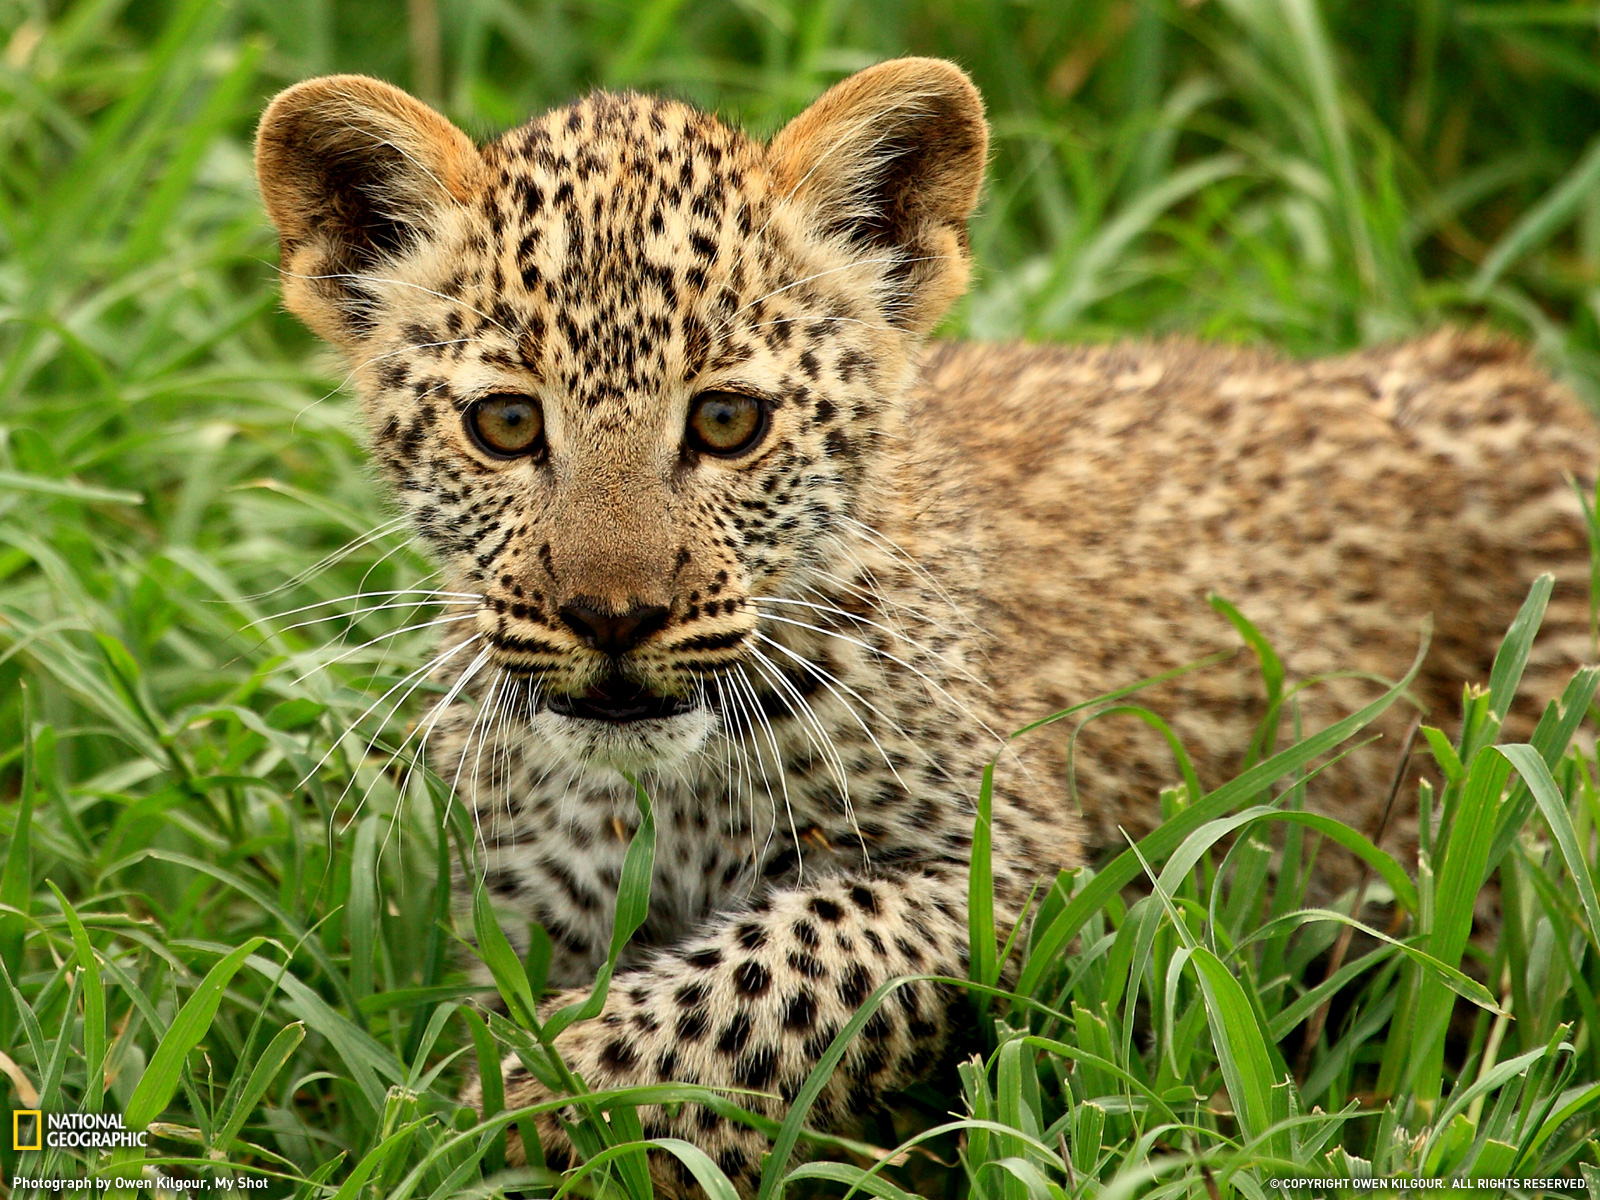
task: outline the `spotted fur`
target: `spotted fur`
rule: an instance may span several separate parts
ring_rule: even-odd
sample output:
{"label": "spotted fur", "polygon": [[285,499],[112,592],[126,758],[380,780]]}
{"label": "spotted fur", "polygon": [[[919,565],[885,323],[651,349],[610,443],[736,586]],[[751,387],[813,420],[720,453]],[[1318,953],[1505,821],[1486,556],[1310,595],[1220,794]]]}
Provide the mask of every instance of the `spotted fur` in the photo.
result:
{"label": "spotted fur", "polygon": [[[535,919],[552,935],[557,1006],[579,995],[604,959],[624,852],[637,818],[624,770],[643,778],[660,822],[651,914],[623,961],[602,1017],[562,1035],[564,1057],[593,1088],[664,1079],[754,1090],[753,1108],[780,1115],[836,1031],[873,988],[900,974],[964,975],[966,875],[977,780],[1002,731],[1237,643],[1203,598],[1217,590],[1261,625],[1297,677],[1356,670],[1301,692],[1301,720],[1314,727],[1359,705],[1408,663],[1425,613],[1439,630],[1418,698],[1447,712],[1461,680],[1477,678],[1533,573],[1551,567],[1561,578],[1540,680],[1582,656],[1585,535],[1562,473],[1590,473],[1594,433],[1577,404],[1504,342],[1456,333],[1321,363],[1173,341],[1092,349],[923,345],[968,275],[965,223],[978,194],[987,139],[979,96],[950,64],[909,58],[846,79],[765,145],[679,102],[603,92],[535,119],[481,148],[405,93],[360,76],[311,80],[280,95],[264,117],[257,146],[262,193],[282,237],[286,303],[348,355],[370,422],[373,457],[466,604],[433,674],[447,693],[427,717],[428,755],[476,820],[482,872],[514,939]],[[1066,725],[1039,732],[1002,760],[995,788],[996,900],[1003,929],[1017,922],[1034,883],[1080,861],[1080,827],[1100,846],[1151,827],[1174,761],[1161,735],[1125,713],[1084,726],[1071,758]],[[947,1043],[953,994],[923,982],[899,990],[855,1040],[813,1113],[822,1125],[842,1125],[929,1070]],[[1233,771],[1261,710],[1250,664],[1242,659],[1169,682],[1140,700],[1167,714],[1209,785]],[[760,397],[772,429],[748,456],[721,460],[691,449],[683,433],[691,399],[711,388]],[[644,1112],[646,1132],[696,1141],[748,1192],[766,1146],[753,1132],[692,1106]],[[463,413],[483,396],[532,396],[543,410],[546,452],[505,462],[488,456],[464,431]],[[1367,749],[1313,781],[1311,804],[1361,824],[1379,805],[1389,762]],[[618,681],[686,711],[626,724],[565,715],[550,706]],[[562,613],[576,603],[596,612],[660,611],[659,629],[620,656],[599,652]],[[505,1064],[511,1104],[544,1094],[514,1058]],[[571,1160],[565,1133],[553,1118],[539,1126],[552,1164]],[[653,1166],[668,1192],[690,1184],[665,1158]]]}

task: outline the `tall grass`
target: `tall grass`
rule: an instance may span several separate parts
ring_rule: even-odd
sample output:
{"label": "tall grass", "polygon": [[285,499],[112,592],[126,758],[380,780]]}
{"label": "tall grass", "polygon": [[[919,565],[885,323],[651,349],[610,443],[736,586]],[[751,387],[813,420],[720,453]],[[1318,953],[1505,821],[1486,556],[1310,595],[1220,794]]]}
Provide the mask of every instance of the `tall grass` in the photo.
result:
{"label": "tall grass", "polygon": [[[593,83],[673,90],[767,132],[841,74],[894,52],[948,53],[969,66],[989,100],[998,142],[989,193],[973,230],[981,277],[948,329],[976,335],[1087,338],[1181,330],[1324,352],[1450,320],[1492,320],[1522,333],[1585,394],[1600,395],[1600,70],[1592,5],[1081,0],[1077,3],[518,3],[0,2],[0,1059],[8,1106],[118,1111],[153,1132],[147,1162],[174,1173],[267,1179],[267,1195],[428,1196],[503,1190],[530,1176],[504,1170],[504,1131],[530,1115],[498,1111],[491,1073],[484,1121],[454,1102],[463,1069],[513,1049],[562,1082],[531,1009],[543,975],[475,922],[509,1016],[476,1008],[447,894],[453,853],[438,781],[392,768],[414,705],[393,707],[430,642],[405,591],[429,572],[373,492],[335,372],[276,308],[273,247],[249,179],[248,134],[262,99],[280,84],[321,70],[364,69],[418,86],[467,127],[486,134]],[[1465,1179],[1578,1174],[1600,1168],[1600,906],[1596,899],[1597,765],[1588,741],[1596,672],[1579,672],[1526,748],[1495,744],[1546,593],[1536,588],[1489,681],[1420,738],[1443,777],[1421,862],[1397,862],[1356,832],[1300,809],[1317,770],[1377,709],[1327,731],[1299,730],[1282,665],[1263,652],[1263,687],[1286,746],[1211,794],[1180,788],[1156,798],[1169,820],[1135,849],[1046,889],[1025,945],[999,946],[985,918],[983,855],[975,862],[972,1055],[850,1144],[806,1131],[807,1091],[771,1136],[830,1156],[806,1167],[773,1160],[763,1189],[962,1196],[1267,1195],[1275,1178],[1418,1174]],[[730,1110],[736,1098],[666,1084],[588,1099],[578,1188],[642,1195],[635,1103],[689,1099]],[[1318,844],[1354,850],[1396,923],[1341,939],[1375,910],[1301,908]],[[17,1156],[0,1140],[2,1173],[83,1175],[88,1155]],[[1505,914],[1493,947],[1468,938],[1474,893],[1496,879]],[[673,1145],[717,1195],[716,1167]],[[361,610],[340,599],[360,591],[392,594]],[[635,872],[652,852],[642,820]]]}

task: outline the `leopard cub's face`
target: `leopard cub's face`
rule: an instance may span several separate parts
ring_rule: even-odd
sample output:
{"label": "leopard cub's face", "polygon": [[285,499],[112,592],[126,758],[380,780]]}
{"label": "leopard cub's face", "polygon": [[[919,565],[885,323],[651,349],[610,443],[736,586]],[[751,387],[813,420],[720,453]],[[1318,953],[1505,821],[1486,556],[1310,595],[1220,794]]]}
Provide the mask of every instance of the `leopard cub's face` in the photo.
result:
{"label": "leopard cub's face", "polygon": [[443,560],[453,588],[478,594],[475,631],[494,665],[532,680],[530,721],[565,760],[637,768],[675,761],[699,747],[729,701],[731,677],[763,637],[763,606],[802,595],[837,569],[837,534],[862,508],[892,438],[916,343],[965,278],[961,220],[942,212],[911,133],[931,119],[968,167],[982,162],[982,121],[960,123],[936,97],[827,97],[766,147],[682,104],[601,94],[538,119],[480,150],[435,113],[384,84],[341,76],[291,88],[268,110],[257,146],[264,196],[283,237],[286,298],[293,309],[347,352],[366,405],[375,456],[421,534]]}

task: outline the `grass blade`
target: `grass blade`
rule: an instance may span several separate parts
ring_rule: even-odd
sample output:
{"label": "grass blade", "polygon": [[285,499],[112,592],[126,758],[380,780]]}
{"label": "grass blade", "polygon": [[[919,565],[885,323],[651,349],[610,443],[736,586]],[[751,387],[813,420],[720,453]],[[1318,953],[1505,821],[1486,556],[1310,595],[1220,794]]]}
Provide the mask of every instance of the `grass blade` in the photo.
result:
{"label": "grass blade", "polygon": [[[106,999],[99,961],[80,917],[53,881],[46,881],[60,904],[72,937],[82,985],[84,1024],[83,1046],[86,1074],[84,1110],[91,1113],[102,1112],[105,1083],[104,1073],[107,1049]],[[64,1044],[66,1039],[63,1032],[61,1039]]]}
{"label": "grass blade", "polygon": [[1587,920],[1587,931],[1591,944],[1600,952],[1600,899],[1597,895],[1592,874],[1567,808],[1543,758],[1531,745],[1515,744],[1496,747],[1508,759],[1530,789],[1554,837],[1580,898]]}
{"label": "grass blade", "polygon": [[1510,707],[1525,669],[1534,639],[1542,622],[1553,589],[1554,577],[1547,573],[1537,578],[1503,641],[1494,661],[1489,682],[1490,707],[1495,717],[1502,722]]}
{"label": "grass blade", "polygon": [[1548,239],[1564,225],[1575,217],[1580,207],[1600,186],[1600,138],[1596,138],[1580,160],[1546,197],[1520,217],[1483,259],[1468,288],[1469,294],[1478,299],[1485,297],[1506,271],[1516,262]]}
{"label": "grass blade", "polygon": [[305,1038],[305,1025],[297,1021],[281,1029],[258,1058],[229,1116],[213,1138],[214,1144],[225,1152],[229,1149],[245,1123],[254,1113],[263,1096]]}
{"label": "grass blade", "polygon": [[131,1129],[142,1130],[163,1111],[177,1090],[180,1072],[188,1055],[209,1030],[227,985],[248,957],[266,941],[263,937],[250,939],[214,965],[181,1008],[167,1031],[123,1111],[124,1122]]}

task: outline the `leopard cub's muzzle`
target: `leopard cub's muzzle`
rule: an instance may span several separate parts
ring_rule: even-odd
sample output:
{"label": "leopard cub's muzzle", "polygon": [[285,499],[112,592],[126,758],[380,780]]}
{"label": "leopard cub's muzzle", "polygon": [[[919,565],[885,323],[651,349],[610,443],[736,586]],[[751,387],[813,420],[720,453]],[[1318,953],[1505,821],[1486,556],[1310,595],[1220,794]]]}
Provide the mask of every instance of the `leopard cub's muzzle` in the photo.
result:
{"label": "leopard cub's muzzle", "polygon": [[681,580],[670,591],[651,579],[642,587],[619,587],[615,574],[588,582],[611,585],[569,591],[506,572],[483,601],[478,626],[500,668],[531,680],[530,730],[536,743],[566,763],[582,768],[653,769],[680,762],[700,749],[723,721],[715,709],[716,677],[737,671],[748,654],[757,621],[756,609],[725,571],[706,580]]}

